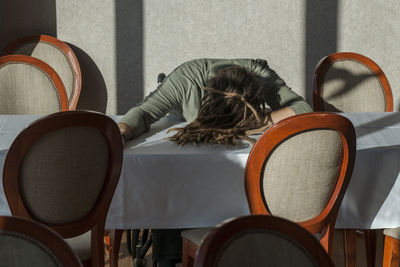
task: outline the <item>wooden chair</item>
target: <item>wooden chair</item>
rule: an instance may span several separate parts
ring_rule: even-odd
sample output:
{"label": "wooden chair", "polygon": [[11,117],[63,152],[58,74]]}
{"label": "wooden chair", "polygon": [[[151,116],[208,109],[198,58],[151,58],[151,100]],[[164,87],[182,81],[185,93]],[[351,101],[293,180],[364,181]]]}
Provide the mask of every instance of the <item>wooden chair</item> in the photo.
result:
{"label": "wooden chair", "polygon": [[393,98],[391,88],[385,74],[379,66],[373,61],[367,57],[359,54],[348,52],[339,52],[322,58],[316,67],[314,75],[313,90],[313,106],[315,111],[352,112],[388,112],[393,111]]}
{"label": "wooden chair", "polygon": [[[355,132],[352,123],[344,117],[336,114],[323,112],[301,114],[283,120],[264,132],[253,147],[247,161],[245,173],[245,183],[246,193],[251,213],[279,216],[296,222],[313,234],[320,234],[320,242],[330,256],[332,252],[332,234],[338,210],[351,176],[355,157]],[[201,228],[199,229],[183,231],[183,251],[182,266],[190,266],[201,240],[209,229]]]}
{"label": "wooden chair", "polygon": [[0,249],[1,266],[36,267],[48,267],[52,266],[56,267],[61,266],[78,267],[82,266],[79,260],[72,250],[62,238],[55,232],[49,228],[43,225],[33,221],[16,217],[0,216]]}
{"label": "wooden chair", "polygon": [[235,219],[224,223],[218,226],[208,233],[200,247],[194,263],[194,267],[206,267],[210,266],[221,267],[249,266],[247,267],[270,266],[283,267],[334,266],[329,256],[315,238],[306,230],[297,224],[285,219],[273,216],[255,215],[251,215]]}
{"label": "wooden chair", "polygon": [[[348,52],[342,52],[330,55],[320,60],[315,70],[313,87],[313,105],[315,111],[352,112],[393,112],[393,98],[391,89],[388,80],[380,67],[373,61],[367,57],[359,54]],[[356,235],[364,232],[368,266],[373,267],[375,263],[376,235],[374,231],[370,230],[365,230],[356,233],[356,229],[347,229],[344,234],[345,238],[346,262],[346,266],[356,266]]]}
{"label": "wooden chair", "polygon": [[383,233],[384,233],[385,237],[383,261],[383,267],[398,267],[400,264],[400,227],[398,228],[391,228],[385,229]]}
{"label": "wooden chair", "polygon": [[51,114],[34,122],[22,131],[13,142],[6,156],[3,172],[3,185],[5,193],[12,215],[33,219],[50,227],[63,237],[83,262],[85,266],[104,266],[104,245],[103,241],[105,222],[109,206],[119,179],[122,162],[122,139],[116,123],[110,118],[100,113],[84,111],[69,111]]}
{"label": "wooden chair", "polygon": [[6,48],[4,53],[5,55],[20,54],[31,56],[39,59],[50,65],[59,75],[65,87],[68,96],[69,108],[71,110],[75,110],[81,90],[82,79],[80,67],[79,63],[72,49],[64,42],[54,37],[46,35],[36,35],[34,36],[29,36],[18,39],[9,44]]}
{"label": "wooden chair", "polygon": [[0,57],[0,114],[46,114],[68,110],[68,100],[66,92],[62,82],[56,72],[46,63],[38,59],[29,56],[21,55],[12,55]]}

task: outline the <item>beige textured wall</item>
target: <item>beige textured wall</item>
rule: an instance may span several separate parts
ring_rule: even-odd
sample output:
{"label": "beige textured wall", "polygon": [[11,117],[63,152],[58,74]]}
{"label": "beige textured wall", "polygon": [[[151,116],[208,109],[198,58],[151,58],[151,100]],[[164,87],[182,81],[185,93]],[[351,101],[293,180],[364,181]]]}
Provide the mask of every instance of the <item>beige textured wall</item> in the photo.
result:
{"label": "beige textured wall", "polygon": [[375,61],[382,69],[386,75],[392,88],[394,99],[395,110],[400,112],[400,15],[400,1],[396,0],[368,1],[356,0],[358,1],[346,1],[342,0],[340,11],[338,46],[339,51],[356,51],[369,57]]}
{"label": "beige textured wall", "polygon": [[298,1],[286,0],[277,1],[271,0],[205,0],[201,1],[189,0],[86,0],[14,0],[1,2],[0,49],[4,48],[5,44],[19,36],[41,32],[57,36],[71,45],[80,59],[83,75],[83,91],[78,107],[97,110],[111,114],[122,114],[156,87],[156,77],[159,72],[168,73],[186,60],[204,57],[227,58],[264,58],[296,92],[303,95],[311,104],[312,76],[315,65],[322,56],[338,51],[353,51],[365,54],[377,62],[387,75],[394,91],[396,111],[400,109],[400,67],[398,63],[400,58],[400,2],[396,0],[375,1],[353,0],[302,0]]}

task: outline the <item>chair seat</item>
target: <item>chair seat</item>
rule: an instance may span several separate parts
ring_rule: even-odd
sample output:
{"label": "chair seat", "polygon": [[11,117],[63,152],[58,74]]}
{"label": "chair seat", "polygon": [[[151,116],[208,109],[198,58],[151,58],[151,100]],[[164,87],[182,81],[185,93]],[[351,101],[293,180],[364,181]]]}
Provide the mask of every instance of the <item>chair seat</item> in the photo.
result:
{"label": "chair seat", "polygon": [[64,239],[81,261],[89,259],[91,255],[91,231],[88,231],[88,232],[82,235],[76,237],[65,239]]}
{"label": "chair seat", "polygon": [[396,228],[388,228],[383,231],[384,235],[390,236],[397,239],[400,239],[400,227]]}
{"label": "chair seat", "polygon": [[202,241],[210,230],[214,228],[198,228],[196,229],[191,229],[182,231],[182,234],[181,234],[183,238],[188,240],[198,246],[200,246],[200,245]]}

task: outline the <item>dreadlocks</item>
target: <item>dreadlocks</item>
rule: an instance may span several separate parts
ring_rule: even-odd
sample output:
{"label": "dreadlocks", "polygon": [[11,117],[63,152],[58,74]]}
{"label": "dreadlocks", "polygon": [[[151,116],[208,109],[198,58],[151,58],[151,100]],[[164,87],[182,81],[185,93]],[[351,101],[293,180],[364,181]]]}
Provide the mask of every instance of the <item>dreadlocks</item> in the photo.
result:
{"label": "dreadlocks", "polygon": [[262,131],[266,128],[262,116],[265,111],[265,102],[261,93],[261,85],[254,74],[241,67],[235,66],[230,66],[222,69],[212,78],[207,83],[205,88],[206,92],[205,96],[201,100],[200,107],[197,118],[192,122],[184,127],[169,130],[178,132],[169,139],[181,145],[188,143],[192,143],[197,144],[202,143],[232,145],[236,145],[239,139],[244,139],[254,143],[254,140],[247,136]]}

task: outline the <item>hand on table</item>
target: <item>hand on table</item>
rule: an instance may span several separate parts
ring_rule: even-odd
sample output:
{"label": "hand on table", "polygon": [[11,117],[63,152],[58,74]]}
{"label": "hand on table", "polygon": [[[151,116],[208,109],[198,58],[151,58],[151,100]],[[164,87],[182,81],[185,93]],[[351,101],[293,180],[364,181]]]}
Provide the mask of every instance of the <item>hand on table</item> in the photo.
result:
{"label": "hand on table", "polygon": [[121,134],[123,145],[124,148],[126,145],[126,141],[127,141],[133,138],[133,130],[130,126],[125,123],[119,123],[117,124],[121,133]]}

